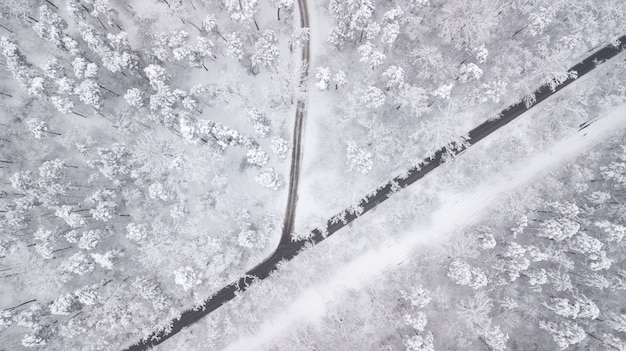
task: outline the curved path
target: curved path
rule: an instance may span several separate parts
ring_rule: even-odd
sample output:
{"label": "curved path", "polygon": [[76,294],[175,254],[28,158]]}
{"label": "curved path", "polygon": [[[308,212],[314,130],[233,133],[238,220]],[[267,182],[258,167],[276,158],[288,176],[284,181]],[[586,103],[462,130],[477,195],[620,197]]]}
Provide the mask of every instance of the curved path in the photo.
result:
{"label": "curved path", "polygon": [[[569,78],[553,90],[546,84],[537,89],[534,93],[536,101],[528,106],[522,101],[515,104],[502,111],[499,119],[487,121],[468,132],[466,144],[459,148],[453,149],[441,148],[431,157],[401,176],[395,178],[366,196],[359,204],[363,210],[360,214],[344,211],[331,219],[326,223],[326,227],[322,232],[318,229],[312,231],[308,240],[281,242],[277,251],[265,261],[249,271],[237,281],[223,288],[205,302],[200,310],[190,310],[183,312],[180,319],[172,321],[172,329],[168,332],[156,332],[148,339],[132,346],[126,350],[133,351],[145,350],[152,346],[159,344],[189,325],[199,320],[235,297],[237,293],[244,291],[255,281],[265,279],[276,269],[279,262],[285,260],[289,260],[296,256],[304,246],[317,244],[363,214],[369,211],[398,191],[397,187],[404,188],[420,179],[443,163],[443,154],[451,154],[456,155],[483,139],[498,129],[509,123],[527,111],[573,82],[576,78]],[[615,56],[625,49],[626,41],[626,34],[615,41],[616,45],[611,44],[597,51],[578,64],[572,67],[569,71],[576,72],[578,77],[582,76],[593,70],[598,64]]]}
{"label": "curved path", "polygon": [[[296,207],[298,198],[297,194],[301,161],[302,137],[307,106],[306,101],[306,94],[298,99],[295,118],[295,122],[292,142],[293,148],[292,147],[291,167],[288,194],[288,200],[283,225],[283,229],[277,252],[283,247],[291,243],[295,220]],[[299,82],[299,88],[306,89],[306,84],[308,77],[310,57],[310,40],[307,40],[302,50],[301,64],[303,65]],[[301,28],[309,28],[309,18],[306,0],[298,0],[300,16],[300,24]]]}

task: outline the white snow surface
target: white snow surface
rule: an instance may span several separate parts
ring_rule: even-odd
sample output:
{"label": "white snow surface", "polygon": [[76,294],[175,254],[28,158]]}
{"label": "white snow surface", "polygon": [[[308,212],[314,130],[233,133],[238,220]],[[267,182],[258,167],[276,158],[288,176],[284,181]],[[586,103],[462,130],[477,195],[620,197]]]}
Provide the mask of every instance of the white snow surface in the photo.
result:
{"label": "white snow surface", "polygon": [[[339,268],[333,278],[322,284],[310,287],[290,304],[276,314],[265,318],[265,322],[252,334],[238,340],[228,346],[225,350],[233,351],[261,349],[297,323],[315,323],[325,314],[327,307],[335,303],[340,303],[344,292],[350,289],[358,289],[376,276],[401,264],[410,257],[418,246],[434,244],[440,242],[451,234],[478,221],[486,212],[491,204],[565,163],[571,161],[586,150],[605,139],[611,134],[626,127],[626,105],[622,105],[584,129],[556,143],[550,148],[534,155],[527,161],[514,163],[509,169],[484,180],[481,185],[469,191],[448,194],[444,196],[441,206],[433,214],[430,221],[416,230],[407,231],[399,239],[380,248],[374,248],[351,261],[348,265]],[[436,171],[428,177],[437,175]],[[417,190],[409,188],[405,191]],[[466,153],[472,152],[472,147]]]}

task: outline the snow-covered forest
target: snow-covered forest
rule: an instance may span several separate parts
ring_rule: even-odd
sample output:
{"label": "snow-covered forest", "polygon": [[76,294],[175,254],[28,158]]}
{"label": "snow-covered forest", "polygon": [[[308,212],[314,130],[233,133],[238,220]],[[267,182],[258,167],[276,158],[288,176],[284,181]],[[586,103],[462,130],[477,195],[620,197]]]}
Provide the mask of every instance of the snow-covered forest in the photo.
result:
{"label": "snow-covered forest", "polygon": [[[623,171],[626,136],[625,104],[609,115],[603,127],[568,137],[555,144],[518,154],[518,159],[500,162],[506,170],[475,170],[486,181],[457,185],[457,167],[444,167],[437,175],[405,193],[395,195],[371,216],[363,217],[343,233],[307,250],[296,259],[287,263],[272,277],[256,284],[240,297],[158,349],[213,350],[429,350],[452,349],[483,350],[623,350],[626,343],[623,329],[626,274],[624,262],[625,211],[622,196],[624,185]],[[449,166],[474,168],[495,146],[487,144],[464,155]],[[519,121],[515,129],[531,130],[548,120],[546,107],[534,121]],[[506,143],[517,131],[511,130],[495,137],[494,144]],[[454,189],[442,195],[442,188]]]}
{"label": "snow-covered forest", "polygon": [[307,34],[293,29],[293,5],[290,1],[258,2],[149,1],[13,0],[0,2],[0,33],[1,173],[3,178],[0,203],[2,235],[0,241],[1,348],[42,347],[46,349],[118,349],[123,343],[142,338],[205,298],[266,256],[277,242],[283,213],[294,103],[299,93],[299,50]]}
{"label": "snow-covered forest", "polygon": [[[302,148],[294,239],[304,237],[341,211],[353,208],[366,194],[429,157],[442,147],[465,145],[470,130],[516,102],[534,103],[533,91],[545,83],[553,88],[577,74],[567,69],[626,33],[626,2],[617,0],[387,0],[185,0],[4,0],[0,2],[0,266],[0,350],[119,350],[168,327],[183,311],[194,308],[273,253],[282,235],[295,147]],[[248,291],[157,348],[164,350],[507,350],[626,350],[626,124],[626,59],[621,53],[462,155],[451,157],[440,169],[317,246],[309,248]],[[407,249],[404,260],[361,277],[369,257],[397,244]],[[296,110],[305,117],[302,145],[294,143]],[[529,175],[516,185],[501,179],[513,179],[512,170],[525,170]],[[458,194],[479,204],[467,207],[454,205]],[[551,158],[561,148],[572,150],[567,159]],[[308,27],[303,27],[302,3],[308,6]],[[609,135],[592,137],[592,127]],[[449,226],[429,234],[441,221]],[[537,167],[524,167],[537,157]]]}

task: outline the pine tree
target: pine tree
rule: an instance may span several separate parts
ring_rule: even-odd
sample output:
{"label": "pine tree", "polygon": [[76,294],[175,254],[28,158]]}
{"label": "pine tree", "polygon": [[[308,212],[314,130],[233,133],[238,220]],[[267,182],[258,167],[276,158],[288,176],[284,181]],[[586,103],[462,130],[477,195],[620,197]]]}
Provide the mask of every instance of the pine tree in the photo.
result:
{"label": "pine tree", "polygon": [[67,23],[58,15],[50,10],[46,5],[39,6],[39,20],[33,27],[36,33],[42,38],[52,43],[59,48],[65,49],[64,43],[62,39],[64,36],[63,32],[67,27]]}
{"label": "pine tree", "polygon": [[280,52],[278,48],[278,39],[275,32],[271,30],[266,29],[260,38],[258,38],[255,44],[255,52],[251,57],[251,61],[254,66],[263,66],[267,68],[275,68],[278,59],[280,55]]}

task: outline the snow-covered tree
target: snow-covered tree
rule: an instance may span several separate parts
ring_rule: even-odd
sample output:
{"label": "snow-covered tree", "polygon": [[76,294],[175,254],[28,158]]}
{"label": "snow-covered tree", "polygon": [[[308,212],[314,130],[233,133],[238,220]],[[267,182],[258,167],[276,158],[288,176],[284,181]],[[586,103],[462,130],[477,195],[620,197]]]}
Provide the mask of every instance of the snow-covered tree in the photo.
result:
{"label": "snow-covered tree", "polygon": [[404,71],[402,67],[391,65],[388,69],[383,72],[382,76],[387,80],[386,85],[387,89],[391,89],[400,88],[404,83]]}
{"label": "snow-covered tree", "polygon": [[3,309],[5,310],[0,311],[0,331],[4,330],[10,327],[13,323],[14,316],[12,312],[12,310],[7,309]]}
{"label": "snow-covered tree", "polygon": [[148,78],[153,89],[157,91],[163,90],[167,85],[167,84],[170,79],[170,77],[162,66],[151,64],[144,69],[147,78]]}
{"label": "snow-covered tree", "polygon": [[115,250],[107,250],[104,254],[96,253],[92,253],[91,255],[95,262],[99,265],[104,269],[109,270],[113,269],[114,265],[118,263],[122,254],[120,250],[113,249]]}
{"label": "snow-covered tree", "polygon": [[423,332],[426,326],[428,321],[425,313],[419,311],[413,314],[408,314],[408,313],[404,315],[404,320],[405,324],[419,332]]}
{"label": "snow-covered tree", "polygon": [[159,199],[163,201],[167,201],[170,200],[170,193],[166,187],[160,182],[154,182],[149,186],[148,193],[151,199]]}
{"label": "snow-covered tree", "polygon": [[386,98],[384,92],[378,88],[373,86],[369,86],[360,94],[359,98],[364,105],[368,108],[374,109],[383,106],[385,102]]}
{"label": "snow-covered tree", "polygon": [[254,19],[255,14],[259,11],[259,5],[258,0],[225,0],[224,4],[226,11],[230,13],[230,17],[233,21],[241,23],[247,23],[251,19],[256,23]]}
{"label": "snow-covered tree", "polygon": [[341,88],[347,84],[347,78],[345,72],[341,70],[339,70],[333,77],[333,81],[335,84],[335,86],[336,90],[340,88]]}
{"label": "snow-covered tree", "polygon": [[227,52],[230,56],[235,58],[240,61],[243,59],[243,55],[244,53],[243,48],[243,44],[242,40],[238,37],[236,33],[231,33],[233,34],[226,35]]}
{"label": "snow-covered tree", "polygon": [[22,346],[30,348],[41,347],[46,345],[49,339],[51,339],[54,334],[52,328],[49,326],[43,326],[39,325],[34,328],[32,328],[30,333],[25,334],[21,340]]}
{"label": "snow-covered tree", "polygon": [[30,329],[34,329],[38,327],[41,320],[44,316],[45,311],[43,305],[39,303],[33,303],[29,308],[22,311],[16,316],[16,325],[23,326]]}
{"label": "snow-covered tree", "polygon": [[484,43],[474,49],[475,53],[475,56],[479,63],[483,64],[485,63],[489,53]]}
{"label": "snow-covered tree", "polygon": [[600,316],[600,311],[596,303],[584,295],[576,296],[576,301],[580,308],[577,318],[596,319]]}
{"label": "snow-covered tree", "polygon": [[405,340],[406,351],[435,351],[433,334],[431,332],[427,332],[422,335],[418,334],[410,337],[409,339]]}
{"label": "snow-covered tree", "polygon": [[248,151],[246,156],[247,162],[258,167],[262,167],[266,165],[268,163],[269,159],[269,155],[260,148],[256,148]]}
{"label": "snow-covered tree", "polygon": [[396,103],[399,103],[403,110],[406,110],[411,117],[416,118],[429,111],[428,102],[428,96],[426,90],[420,87],[409,85],[411,84],[404,84],[402,88],[398,89],[394,97]]}
{"label": "snow-covered tree", "polygon": [[84,305],[89,306],[96,304],[100,299],[100,297],[96,289],[92,286],[85,286],[79,289],[74,292],[74,294],[80,303]]}
{"label": "snow-covered tree", "polygon": [[574,322],[568,321],[563,321],[557,323],[543,320],[538,322],[540,328],[549,332],[561,350],[565,349],[571,345],[574,345],[579,343],[586,338],[587,335],[584,329]]}
{"label": "snow-covered tree", "polygon": [[564,317],[577,318],[578,314],[580,310],[580,305],[575,301],[571,302],[565,298],[551,298],[548,303],[544,302],[543,305],[557,314]]}
{"label": "snow-covered tree", "polygon": [[32,118],[27,121],[27,126],[28,128],[33,134],[36,139],[42,139],[46,137],[50,131],[48,123],[45,122],[37,118]]}
{"label": "snow-covered tree", "polygon": [[117,215],[118,206],[115,201],[117,196],[113,191],[106,189],[101,189],[96,191],[85,201],[92,203],[96,205],[95,207],[90,209],[89,212],[92,215],[93,219],[105,222],[109,221]]}
{"label": "snow-covered tree", "polygon": [[281,176],[274,172],[273,168],[269,167],[259,172],[257,176],[255,177],[255,181],[261,185],[269,189],[276,190],[282,187],[284,183]]}
{"label": "snow-covered tree", "polygon": [[87,257],[84,253],[79,252],[67,258],[61,265],[62,270],[68,273],[74,273],[79,275],[83,275],[87,273],[92,272],[95,268],[94,264]]}
{"label": "snow-covered tree", "polygon": [[606,318],[605,323],[612,329],[618,332],[626,333],[626,313],[617,313],[613,311],[606,312]]}
{"label": "snow-covered tree", "polygon": [[42,38],[52,43],[59,48],[64,48],[64,44],[62,40],[63,36],[63,30],[67,27],[67,23],[58,15],[50,10],[47,5],[41,5],[38,10],[39,12],[39,20],[33,27],[36,33]]}
{"label": "snow-covered tree", "polygon": [[316,72],[315,79],[316,77],[317,82],[315,86],[321,91],[323,91],[328,89],[331,77],[330,74],[330,68],[328,67],[317,67]]}
{"label": "snow-covered tree", "polygon": [[572,240],[569,241],[571,249],[578,252],[585,254],[594,253],[600,253],[603,243],[597,239],[588,235],[587,233],[582,232],[574,236]]}
{"label": "snow-covered tree", "polygon": [[528,31],[531,36],[536,36],[542,34],[546,27],[554,20],[555,10],[553,7],[548,7],[540,6],[538,11],[530,14],[529,18],[529,22]]}
{"label": "snow-covered tree", "polygon": [[169,298],[164,294],[161,288],[154,277],[137,277],[132,286],[136,289],[140,296],[150,302],[154,308],[158,311],[163,310],[169,306],[171,302]]}
{"label": "snow-covered tree", "polygon": [[95,248],[98,244],[100,240],[101,236],[101,234],[100,230],[88,230],[83,233],[78,242],[78,247],[85,250],[91,250]]}
{"label": "snow-covered tree", "polygon": [[502,351],[507,350],[506,342],[509,340],[509,335],[501,330],[500,326],[495,326],[491,325],[485,328],[481,328],[480,333],[480,337],[488,346],[490,350],[495,351]]}
{"label": "snow-covered tree", "polygon": [[483,287],[487,285],[488,281],[486,275],[480,268],[476,267],[472,267],[468,264],[461,260],[455,259],[448,265],[447,276],[453,280],[460,285],[468,285],[474,289],[478,289]]}
{"label": "snow-covered tree", "polygon": [[486,250],[492,249],[496,247],[497,243],[495,238],[489,227],[482,227],[484,228],[480,228],[480,232],[476,237],[478,244],[481,249]]}
{"label": "snow-covered tree", "polygon": [[125,99],[128,103],[131,106],[139,108],[143,107],[145,104],[145,97],[143,91],[137,88],[130,88],[132,89],[128,89],[124,96]]}
{"label": "snow-covered tree", "polygon": [[392,46],[393,44],[396,40],[400,33],[400,26],[398,22],[394,21],[395,22],[389,23],[382,28],[381,42],[387,45],[388,46]]}
{"label": "snow-covered tree", "polygon": [[276,0],[272,2],[275,4],[273,5],[277,7],[277,20],[281,21],[281,9],[283,14],[283,19],[290,18],[293,12],[294,2],[294,0]]}
{"label": "snow-covered tree", "polygon": [[454,280],[457,283],[461,285],[468,285],[471,281],[472,277],[471,270],[471,266],[464,262],[459,260],[454,260],[449,264],[448,269],[447,276]]}
{"label": "snow-covered tree", "polygon": [[279,158],[284,159],[288,158],[287,157],[288,152],[290,148],[289,142],[281,137],[274,137],[271,141],[271,148],[273,152],[277,154]]}
{"label": "snow-covered tree", "polygon": [[77,299],[74,295],[70,293],[70,294],[61,295],[56,299],[54,301],[49,307],[50,311],[53,315],[68,315],[72,313],[81,309],[80,304]]}
{"label": "snow-covered tree", "polygon": [[410,302],[412,306],[419,309],[424,307],[429,304],[432,299],[430,292],[421,285],[415,287],[411,287],[409,291],[401,290],[401,296],[406,300]]}
{"label": "snow-covered tree", "polygon": [[271,123],[269,118],[267,117],[265,113],[255,108],[251,108],[248,112],[248,118],[250,122],[252,122],[256,134],[263,138],[268,136],[270,132],[270,127]]}
{"label": "snow-covered tree", "polygon": [[52,96],[50,100],[56,109],[60,112],[67,114],[71,112],[74,107],[74,103],[68,98],[56,96]]}
{"label": "snow-covered tree", "polygon": [[148,229],[146,225],[145,224],[141,224],[129,223],[126,228],[127,230],[127,238],[133,241],[137,242],[141,242],[147,238],[148,233]]}
{"label": "snow-covered tree", "polygon": [[130,167],[128,164],[128,159],[130,155],[126,148],[123,144],[115,143],[109,148],[98,148],[97,151],[101,159],[88,161],[88,163],[91,167],[98,168],[103,175],[108,179],[115,180],[119,177],[126,175],[130,173]]}
{"label": "snow-covered tree", "polygon": [[381,65],[385,61],[386,56],[383,52],[376,50],[374,46],[370,41],[360,46],[357,49],[361,57],[359,60],[371,68],[372,70]]}
{"label": "snow-covered tree", "polygon": [[266,28],[261,37],[256,41],[255,46],[255,51],[251,57],[251,61],[253,65],[258,66],[263,66],[269,68],[275,67],[278,58],[280,54],[278,47],[278,39],[275,32]]}
{"label": "snow-covered tree", "polygon": [[607,257],[606,251],[599,251],[597,252],[593,252],[588,254],[589,262],[588,261],[589,266],[592,271],[608,270],[614,262],[614,260]]}
{"label": "snow-covered tree", "polygon": [[218,27],[217,20],[216,16],[213,14],[208,14],[203,20],[202,25],[205,31],[211,33],[217,30]]}
{"label": "snow-covered tree", "polygon": [[347,144],[346,155],[346,161],[348,165],[350,170],[356,169],[363,174],[367,174],[371,170],[373,166],[372,153],[358,146],[356,142],[351,140],[346,143]]}
{"label": "snow-covered tree", "polygon": [[603,344],[604,346],[608,346],[611,350],[622,351],[626,351],[626,342],[624,341],[618,337],[608,333],[604,333],[602,338]]}
{"label": "snow-covered tree", "polygon": [[472,63],[464,64],[460,65],[459,74],[460,74],[459,79],[462,83],[466,83],[471,81],[478,80],[483,76],[483,70],[479,68],[476,64]]}
{"label": "snow-covered tree", "polygon": [[95,78],[97,74],[97,65],[94,63],[90,63],[84,58],[79,56],[75,58],[72,62],[73,71],[75,76],[79,79]]}
{"label": "snow-covered tree", "polygon": [[193,268],[189,266],[185,266],[178,269],[174,272],[175,279],[175,283],[182,286],[183,290],[186,291],[193,287],[202,283],[202,281],[198,278],[198,274]]}
{"label": "snow-covered tree", "polygon": [[606,236],[606,240],[612,242],[620,242],[626,235],[626,227],[621,225],[612,223],[607,220],[597,221],[593,224],[602,230],[604,235]]}
{"label": "snow-covered tree", "polygon": [[99,86],[94,80],[90,79],[84,79],[79,85],[75,87],[74,93],[80,98],[80,100],[86,104],[90,105],[99,110],[102,106],[102,99]]}
{"label": "snow-covered tree", "polygon": [[546,284],[548,281],[548,275],[544,268],[540,268],[542,269],[532,269],[528,270],[523,274],[526,275],[529,279],[529,284],[532,286],[538,286]]}
{"label": "snow-covered tree", "polygon": [[[289,47],[291,51],[303,47],[309,41],[310,37],[310,29],[308,28],[297,28],[293,33],[290,38],[289,41]],[[286,1],[290,1],[292,0],[288,0]]]}
{"label": "snow-covered tree", "polygon": [[558,219],[560,220],[550,219],[545,221],[541,223],[540,230],[537,234],[538,236],[542,237],[559,242],[563,241],[572,237],[579,231],[580,227],[578,223],[571,220],[564,218],[566,219]]}
{"label": "snow-covered tree", "polygon": [[33,73],[29,63],[27,62],[25,57],[14,42],[4,37],[0,37],[0,48],[4,57],[5,57],[8,70],[9,70],[22,87],[28,87],[33,77]]}

